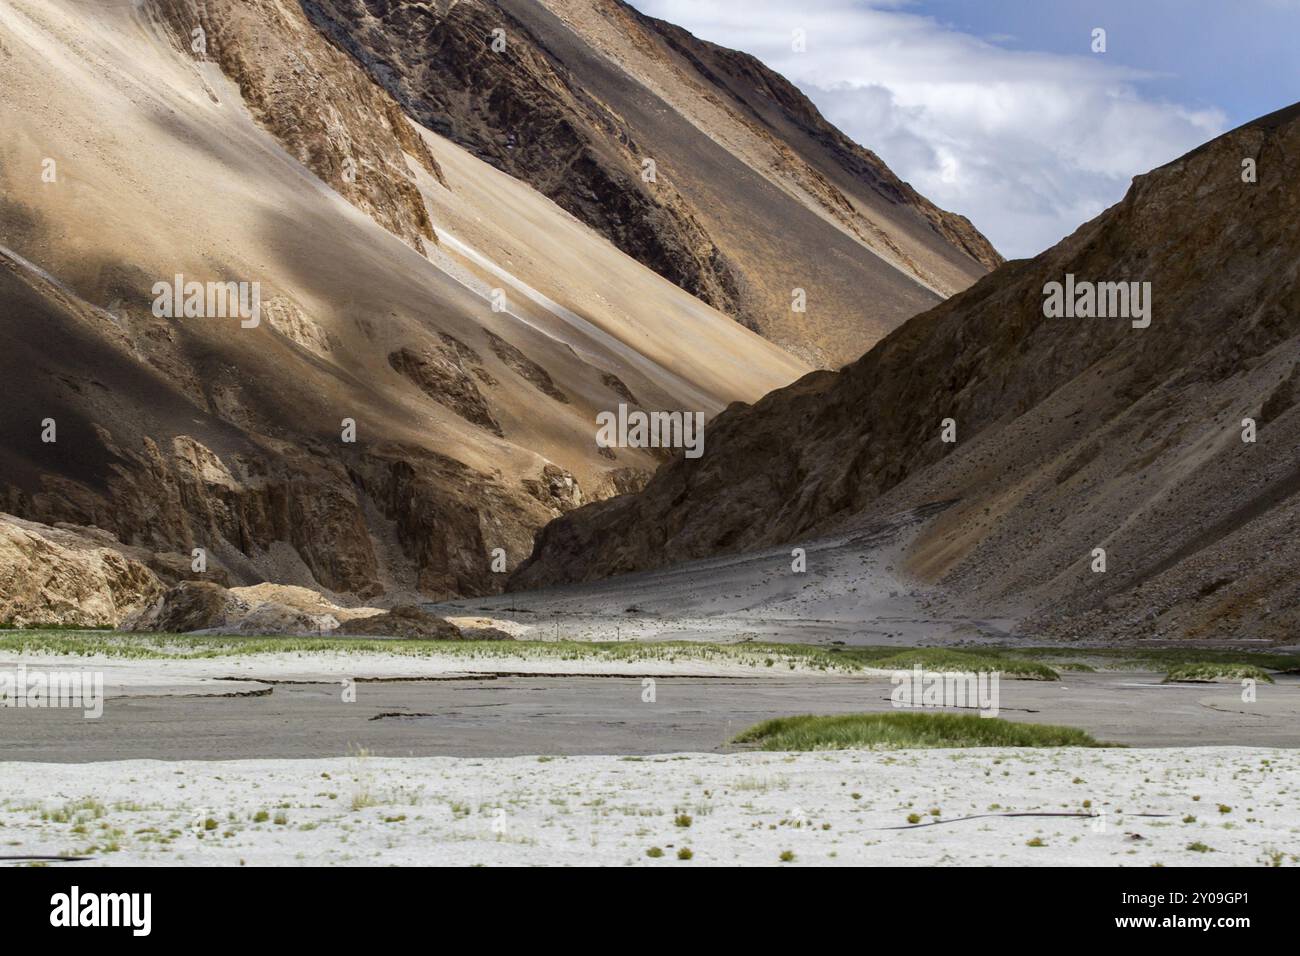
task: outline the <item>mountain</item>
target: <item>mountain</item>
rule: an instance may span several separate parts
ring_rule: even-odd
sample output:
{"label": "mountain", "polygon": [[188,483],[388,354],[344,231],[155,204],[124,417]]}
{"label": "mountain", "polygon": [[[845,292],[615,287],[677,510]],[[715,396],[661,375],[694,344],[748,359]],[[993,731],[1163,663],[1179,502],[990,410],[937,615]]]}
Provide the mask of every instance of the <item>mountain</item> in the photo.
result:
{"label": "mountain", "polygon": [[[530,562],[512,578],[512,589],[587,580],[696,558],[803,540],[925,504],[946,505],[909,546],[905,570],[942,588],[974,613],[1017,617],[1023,634],[1086,638],[1142,637],[1292,639],[1300,622],[1300,409],[1300,188],[1293,174],[1300,143],[1299,104],[1243,126],[1134,181],[1125,199],[1035,259],[1008,262],[964,292],[904,324],[841,373],[817,371],[751,405],[736,403],[707,426],[704,457],[666,462],[643,491],[576,509],[544,528]],[[1049,298],[1067,283],[1149,283],[1150,319],[1047,317]],[[955,443],[942,441],[945,419],[955,424]],[[1258,181],[1246,181],[1245,160],[1254,161]]]}
{"label": "mountain", "polygon": [[[901,321],[969,285],[1003,260],[965,218],[938,209],[895,176],[878,157],[835,130],[797,88],[750,56],[704,42],[675,26],[643,16],[620,0],[453,0],[415,3],[380,0],[302,0],[302,7],[322,32],[357,60],[418,122],[533,187],[655,272],[815,366],[836,367],[854,359]],[[806,294],[806,311],[792,311],[795,289]],[[654,182],[644,176],[647,161],[654,162]]]}
{"label": "mountain", "polygon": [[[530,552],[535,531],[566,508],[640,486],[662,458],[659,450],[601,449],[594,443],[595,415],[618,404],[714,414],[736,399],[751,400],[804,374],[810,367],[657,275],[533,189],[417,123],[290,0],[5,0],[0,12],[0,374],[7,388],[0,420],[0,510],[18,519],[5,538],[53,555],[40,541],[78,540],[77,554],[116,547],[132,564],[96,561],[122,579],[204,577],[234,586],[270,581],[357,599],[487,593],[502,586],[497,548],[511,569]],[[177,275],[203,292],[193,316],[167,306]],[[157,590],[134,582],[122,592],[132,599]],[[43,597],[49,607],[78,600],[57,591]],[[195,548],[206,551],[207,571],[190,568]]]}

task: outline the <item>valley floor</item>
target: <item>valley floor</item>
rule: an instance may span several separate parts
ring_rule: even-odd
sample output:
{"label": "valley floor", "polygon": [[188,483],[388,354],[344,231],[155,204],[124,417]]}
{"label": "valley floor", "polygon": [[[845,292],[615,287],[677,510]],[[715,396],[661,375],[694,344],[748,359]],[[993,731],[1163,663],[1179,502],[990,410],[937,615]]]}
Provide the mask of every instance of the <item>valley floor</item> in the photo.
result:
{"label": "valley floor", "polygon": [[[219,865],[516,864],[910,864],[1289,865],[1300,862],[1300,692],[1295,655],[1269,655],[1256,645],[1221,652],[1273,672],[1248,694],[1236,678],[1219,683],[1166,683],[1163,670],[1213,653],[1151,646],[1029,648],[1007,640],[1006,623],[966,618],[894,572],[898,545],[911,529],[907,516],[896,526],[808,544],[806,573],[793,573],[785,550],[721,559],[586,586],[436,605],[438,613],[507,630],[515,641],[451,642],[36,632],[0,635],[0,673],[22,668],[102,673],[106,698],[100,719],[86,720],[77,709],[0,709],[0,854],[17,866],[47,855],[59,862]],[[890,673],[914,666],[898,653],[923,656],[925,667],[1001,671],[999,717],[1079,728],[1120,749],[951,749],[784,753],[742,751],[731,740],[753,724],[782,715],[892,712]]]}
{"label": "valley floor", "polygon": [[750,640],[807,643],[841,641],[847,644],[948,645],[1006,640],[1014,620],[985,620],[953,605],[940,589],[927,587],[901,573],[906,547],[929,518],[943,507],[930,506],[899,513],[863,528],[765,550],[686,562],[655,570],[611,577],[585,584],[533,590],[426,605],[430,611],[447,616],[480,613],[513,621],[533,637],[552,633],[577,640]]}
{"label": "valley floor", "polygon": [[84,855],[86,863],[191,865],[590,864],[688,866],[737,863],[767,865],[1292,865],[1300,861],[1300,755],[1294,751],[1247,748],[1100,750],[1070,748],[809,753],[675,754],[655,757],[379,758],[197,762],[127,761],[91,765],[1,764],[0,832],[8,855]]}
{"label": "valley floor", "polygon": [[[10,863],[191,865],[550,864],[945,864],[1253,865],[1300,862],[1300,749],[1300,712],[1300,681],[1280,673],[1247,705],[1237,684],[1165,684],[1154,671],[1066,672],[1056,681],[1003,679],[1000,717],[1087,727],[1100,739],[1151,749],[1009,748],[782,753],[737,751],[730,739],[757,721],[794,713],[890,712],[890,679],[872,667],[853,672],[709,657],[712,648],[690,645],[702,657],[671,660],[679,645],[640,645],[623,660],[602,660],[530,644],[459,646],[413,655],[380,641],[375,650],[272,652],[196,657],[0,653],[0,669],[99,670],[105,677],[104,716],[88,721],[78,710],[3,708],[0,753],[0,855]],[[101,642],[103,634],[51,640]]]}

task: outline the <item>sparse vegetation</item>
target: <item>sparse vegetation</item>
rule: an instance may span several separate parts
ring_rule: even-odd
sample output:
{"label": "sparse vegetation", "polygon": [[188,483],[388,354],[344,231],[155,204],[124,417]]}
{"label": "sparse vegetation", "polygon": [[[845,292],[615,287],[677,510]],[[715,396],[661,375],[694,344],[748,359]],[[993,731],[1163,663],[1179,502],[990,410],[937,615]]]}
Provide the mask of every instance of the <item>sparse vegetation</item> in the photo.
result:
{"label": "sparse vegetation", "polygon": [[1163,682],[1213,682],[1218,681],[1233,682],[1245,679],[1251,679],[1265,683],[1273,683],[1273,679],[1266,671],[1252,664],[1211,662],[1181,664],[1170,668]]}
{"label": "sparse vegetation", "polygon": [[[356,653],[485,660],[521,657],[555,660],[643,662],[684,661],[729,663],[759,667],[783,666],[816,670],[854,672],[869,669],[910,669],[917,664],[929,670],[1000,672],[1006,678],[1057,680],[1059,671],[1130,670],[1179,671],[1199,665],[1222,665],[1226,680],[1237,676],[1268,680],[1267,671],[1300,670],[1300,655],[1263,652],[1168,648],[1153,649],[1087,648],[982,646],[976,651],[947,648],[901,648],[887,645],[831,646],[746,641],[734,643],[606,641],[380,641],[362,638],[229,636],[129,633],[98,629],[0,629],[0,649],[11,653],[102,656],[147,659],[197,659],[264,654]],[[1254,666],[1258,673],[1243,670]]]}
{"label": "sparse vegetation", "polygon": [[853,672],[876,667],[910,669],[918,659],[927,667],[964,671],[997,669],[1005,675],[1055,680],[1055,672],[1046,666],[1007,655],[994,656],[941,649],[922,649],[901,654],[897,646],[844,647],[755,642],[713,643],[682,641],[649,642],[521,641],[380,641],[362,638],[225,636],[80,630],[74,631],[19,630],[0,633],[0,650],[23,654],[88,655],[143,659],[207,659],[226,656],[245,657],[262,654],[354,653],[484,660],[524,657],[546,660],[628,662],[696,661],[770,667],[780,664],[788,668]]}
{"label": "sparse vegetation", "polygon": [[942,648],[916,648],[894,653],[875,661],[869,666],[889,670],[910,670],[918,666],[929,671],[970,673],[975,672],[1000,672],[1003,677],[1054,681],[1060,679],[1057,671],[1045,664],[1025,659],[997,654],[978,653]]}
{"label": "sparse vegetation", "polygon": [[755,744],[762,750],[793,751],[849,749],[890,749],[946,747],[1048,747],[1067,746],[1090,747],[1106,746],[1082,730],[1060,726],[1010,722],[1003,719],[945,713],[890,712],[886,713],[824,716],[808,715],[778,718],[760,723],[734,738],[734,744]]}
{"label": "sparse vegetation", "polygon": [[[1266,651],[1249,651],[1170,647],[1134,649],[1128,648],[1096,648],[1080,649],[1065,647],[1016,648],[1013,652],[1025,658],[1043,661],[1060,670],[1075,670],[1077,665],[1083,665],[1090,670],[1121,670],[1170,671],[1187,665],[1212,664],[1237,666],[1253,665],[1265,671],[1286,671],[1300,668],[1300,654],[1278,654]],[[980,649],[988,653],[1002,653],[1004,649]]]}

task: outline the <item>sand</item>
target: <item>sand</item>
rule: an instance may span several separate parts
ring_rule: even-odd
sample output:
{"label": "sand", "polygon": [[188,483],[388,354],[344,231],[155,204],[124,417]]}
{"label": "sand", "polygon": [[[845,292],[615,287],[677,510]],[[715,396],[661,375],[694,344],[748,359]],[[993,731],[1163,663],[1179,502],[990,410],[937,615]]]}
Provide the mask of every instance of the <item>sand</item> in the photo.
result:
{"label": "sand", "polygon": [[[192,762],[136,761],[88,765],[0,764],[7,788],[0,806],[0,823],[11,854],[92,856],[88,864],[191,865],[731,865],[1252,865],[1297,862],[1300,851],[1300,756],[1293,751],[1216,747],[1199,750],[1009,750],[717,755],[681,754],[637,760],[610,757],[474,759],[450,758]],[[1090,814],[1086,816],[956,818],[975,815],[1030,812]],[[906,828],[911,813],[937,825]],[[689,861],[676,858],[681,847],[693,852]]]}

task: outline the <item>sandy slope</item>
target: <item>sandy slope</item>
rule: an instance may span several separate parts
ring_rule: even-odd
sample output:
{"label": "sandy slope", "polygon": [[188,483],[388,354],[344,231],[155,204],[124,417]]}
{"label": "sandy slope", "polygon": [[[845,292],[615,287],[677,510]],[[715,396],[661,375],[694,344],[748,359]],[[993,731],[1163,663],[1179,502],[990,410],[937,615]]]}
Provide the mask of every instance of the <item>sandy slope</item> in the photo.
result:
{"label": "sandy slope", "polygon": [[[757,360],[788,380],[800,376],[807,368],[779,349],[718,321],[717,312],[644,268],[528,186],[482,162],[444,138],[421,129],[447,180],[446,187],[424,174],[419,179],[442,240],[440,250],[477,275],[485,288],[506,288],[511,310],[548,336],[578,351],[578,358],[597,362],[622,378],[637,398],[650,403],[677,401],[716,412],[734,395],[753,401],[762,385],[750,363]],[[602,388],[592,403],[607,401],[608,389]],[[580,368],[572,354],[566,359]]]}
{"label": "sandy slope", "polygon": [[[474,759],[453,758],[195,762],[140,761],[86,765],[0,764],[8,786],[0,807],[8,854],[88,854],[89,864],[256,865],[526,864],[779,865],[781,853],[793,853],[792,865],[1231,865],[1294,864],[1300,856],[1300,759],[1294,751],[1236,748],[1196,750],[948,750],[853,753],[714,755],[684,754],[632,761],[609,757]],[[1078,813],[1086,816],[956,818],[1009,812]],[[909,813],[939,825],[907,828]],[[691,861],[676,858],[683,846],[694,853]],[[652,846],[665,851],[657,860],[645,855]]]}
{"label": "sandy slope", "polygon": [[[609,382],[613,375],[646,406],[716,411],[735,399],[751,400],[805,371],[797,360],[633,262],[549,202],[430,134],[425,137],[447,166],[444,186],[415,155],[402,161],[429,201],[430,219],[518,281],[505,281],[456,251],[417,240],[434,262],[376,222],[401,220],[401,209],[383,204],[394,188],[355,197],[342,181],[323,182],[263,126],[216,63],[181,50],[151,3],[9,0],[0,6],[0,127],[0,247],[0,290],[7,316],[0,334],[0,374],[22,387],[0,421],[5,509],[34,520],[94,523],[139,542],[185,553],[202,541],[238,580],[266,579],[327,586],[335,591],[491,589],[488,555],[496,545],[522,560],[537,526],[571,503],[546,489],[548,464],[574,476],[588,500],[614,491],[614,472],[645,473],[658,460],[635,449],[602,458],[594,444],[594,414],[623,400]],[[314,122],[312,95],[326,116],[319,150],[402,149],[380,116],[341,114],[329,97],[367,78],[314,32],[295,5],[260,0],[234,9],[213,38],[248,43],[285,76],[240,76],[259,97],[258,116],[294,110]],[[261,282],[264,315],[259,328],[242,328],[236,319],[153,319],[151,284],[179,273],[189,279]],[[449,355],[448,335],[469,349],[456,387],[477,393],[503,434],[466,419],[453,394],[427,394],[392,365],[395,352]],[[172,499],[183,457],[172,442],[185,434],[212,458],[180,501]],[[296,514],[274,519],[280,529],[257,528],[267,505],[246,503],[264,481],[280,481]],[[64,429],[59,445],[42,445],[33,437],[48,414]],[[321,71],[313,92],[294,87],[294,62]],[[507,288],[508,310],[494,314],[484,294],[499,284]],[[359,446],[339,447],[343,418],[358,422]],[[362,158],[361,178],[405,175]],[[545,393],[518,370],[549,375],[555,395]],[[563,317],[526,294],[531,286],[567,311]],[[57,181],[42,182],[43,160],[57,162]],[[323,500],[334,517],[303,516]],[[228,5],[206,6],[214,18]]]}
{"label": "sandy slope", "polygon": [[[897,255],[872,248],[849,229],[830,224],[821,207],[789,183],[793,176],[773,177],[755,170],[770,162],[770,155],[751,156],[744,145],[720,144],[713,131],[703,133],[690,115],[691,93],[676,91],[680,84],[668,69],[655,75],[675,90],[665,100],[647,91],[642,77],[607,58],[597,37],[562,22],[545,5],[527,0],[501,0],[501,5],[524,24],[586,89],[594,90],[615,115],[626,118],[642,151],[653,152],[663,182],[680,194],[727,261],[735,264],[741,290],[736,309],[767,337],[817,366],[836,367],[852,360],[900,322],[943,298],[901,264]],[[960,289],[985,270],[968,257],[963,268],[950,271]],[[792,289],[805,289],[809,303],[806,313],[791,310]],[[649,35],[625,34],[621,48],[652,41]],[[737,126],[734,119],[717,116],[719,136]]]}

